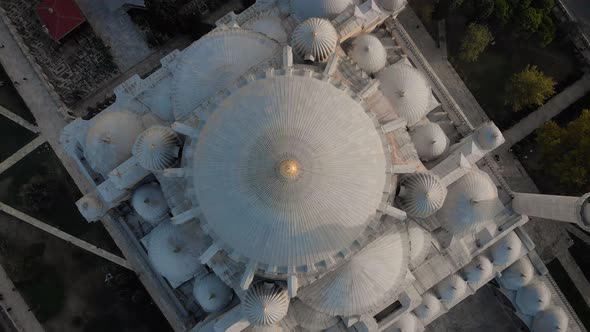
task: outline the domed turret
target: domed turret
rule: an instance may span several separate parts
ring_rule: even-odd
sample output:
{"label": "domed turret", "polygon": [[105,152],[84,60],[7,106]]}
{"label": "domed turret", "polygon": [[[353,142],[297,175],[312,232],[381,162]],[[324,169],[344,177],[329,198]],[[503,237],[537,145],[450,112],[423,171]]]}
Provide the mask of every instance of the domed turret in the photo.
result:
{"label": "domed turret", "polygon": [[435,123],[430,123],[423,125],[419,125],[410,131],[411,139],[414,144],[419,157],[425,161],[429,161],[434,160],[444,154],[449,145],[449,140],[439,125]]}
{"label": "domed turret", "polygon": [[495,148],[501,144],[504,140],[501,132],[497,126],[492,123],[488,123],[477,130],[476,136],[478,145],[487,150],[491,150]]}
{"label": "domed turret", "polygon": [[133,155],[137,157],[140,165],[147,170],[155,171],[162,170],[171,166],[175,163],[178,157],[180,141],[176,133],[170,127],[158,126],[153,126],[148,129],[139,135],[134,144],[132,151]]}
{"label": "domed turret", "polygon": [[289,301],[287,291],[273,284],[261,282],[251,287],[246,294],[242,303],[242,307],[245,315],[252,325],[272,325],[277,323],[285,317],[288,311]]}
{"label": "domed turret", "polygon": [[565,312],[559,307],[552,306],[538,313],[535,317],[533,321],[533,332],[563,332],[567,331],[568,324],[569,320]]}
{"label": "domed turret", "polygon": [[480,255],[476,257],[473,261],[464,268],[463,271],[468,283],[475,285],[479,285],[481,283],[485,280],[489,279],[493,274],[493,265],[489,259],[485,256]]}
{"label": "domed turret", "polygon": [[443,302],[453,303],[457,301],[465,294],[467,286],[466,281],[457,274],[453,274],[441,282],[436,288],[438,294]]}
{"label": "domed turret", "polygon": [[82,197],[76,204],[80,212],[85,219],[89,221],[96,221],[102,217],[105,213],[104,209],[104,205],[102,201],[96,196],[92,194],[90,194]]}
{"label": "domed turret", "polygon": [[434,295],[429,292],[422,295],[422,302],[414,311],[418,319],[424,322],[427,322],[433,319],[440,311],[441,307],[441,303],[439,299]]}
{"label": "domed turret", "polygon": [[293,0],[291,3],[292,12],[298,19],[303,20],[314,17],[318,17],[330,19],[334,18],[344,11],[352,4],[352,0]]}
{"label": "domed turret", "polygon": [[193,295],[201,307],[208,313],[220,311],[230,303],[233,296],[233,291],[216,275],[212,273],[196,280],[193,289]]}
{"label": "domed turret", "polygon": [[417,329],[417,320],[416,316],[412,313],[407,313],[400,317],[397,321],[392,324],[389,330],[393,332],[415,332]]}
{"label": "domed turret", "polygon": [[292,45],[295,51],[306,60],[322,62],[327,60],[330,55],[335,51],[338,39],[338,34],[334,27],[328,20],[317,18],[310,18],[298,25],[295,29],[292,36]]}
{"label": "domed turret", "polygon": [[156,183],[149,183],[142,186],[135,190],[131,199],[131,205],[140,217],[151,223],[157,223],[166,217],[168,212],[169,207],[161,190],[159,185]]}
{"label": "domed turret", "polygon": [[431,173],[415,173],[404,178],[401,182],[401,188],[399,197],[401,208],[409,215],[414,217],[423,218],[429,217],[442,207],[447,194],[447,190],[442,184],[439,177]]}
{"label": "domed turret", "polygon": [[338,317],[332,316],[318,311],[306,305],[298,299],[294,299],[291,303],[289,309],[289,313],[294,319],[298,325],[307,330],[314,331],[319,331],[327,329],[339,323]]}
{"label": "domed turret", "polygon": [[528,258],[523,257],[503,271],[500,280],[501,285],[505,288],[511,290],[517,290],[522,287],[528,284],[533,278],[535,273],[534,268],[532,264]]}
{"label": "domed turret", "polygon": [[549,306],[551,298],[551,294],[550,291],[544,283],[539,281],[532,283],[521,288],[517,292],[515,302],[517,309],[522,313],[526,315],[535,316],[538,312],[543,310]]}
{"label": "domed turret", "polygon": [[381,6],[384,9],[389,11],[396,12],[402,9],[407,4],[407,0],[378,0],[378,2]]}
{"label": "domed turret", "polygon": [[505,236],[491,247],[492,262],[494,265],[501,266],[512,263],[520,256],[522,248],[522,243],[516,234],[512,232]]}
{"label": "domed turret", "polygon": [[366,34],[358,37],[353,41],[350,56],[358,65],[362,69],[366,72],[372,74],[378,72],[386,66],[387,62],[387,53],[381,41],[375,36]]}

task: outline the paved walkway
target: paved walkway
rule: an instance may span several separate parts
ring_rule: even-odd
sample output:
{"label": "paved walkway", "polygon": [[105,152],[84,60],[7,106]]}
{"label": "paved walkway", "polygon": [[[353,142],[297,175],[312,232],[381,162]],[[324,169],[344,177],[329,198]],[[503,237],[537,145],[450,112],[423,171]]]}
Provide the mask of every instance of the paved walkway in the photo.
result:
{"label": "paved walkway", "polygon": [[123,9],[119,9],[112,11],[108,2],[93,0],[76,0],[78,5],[95,31],[110,49],[116,63],[121,71],[126,71],[147,57],[152,51],[148,46],[143,35],[135,25],[129,16]]}
{"label": "paved walkway", "polygon": [[4,310],[10,308],[9,317],[20,332],[43,332],[44,330],[20,294],[16,289],[14,285],[7,275],[1,264],[0,266],[0,294],[4,297],[0,301],[0,305]]}
{"label": "paved walkway", "polygon": [[23,127],[32,132],[37,133],[39,132],[39,128],[36,126],[30,123],[19,116],[1,106],[0,107],[0,115],[1,115],[7,118]]}
{"label": "paved walkway", "polygon": [[590,74],[585,74],[583,77],[552,98],[548,102],[503,133],[506,142],[503,146],[504,149],[508,149],[532,133],[546,122],[552,119],[576,101],[585,95],[590,91]]}
{"label": "paved walkway", "polygon": [[0,174],[2,173],[15,164],[23,158],[33,151],[42,144],[46,142],[43,136],[39,136],[33,140],[13,154],[8,158],[0,163]]}

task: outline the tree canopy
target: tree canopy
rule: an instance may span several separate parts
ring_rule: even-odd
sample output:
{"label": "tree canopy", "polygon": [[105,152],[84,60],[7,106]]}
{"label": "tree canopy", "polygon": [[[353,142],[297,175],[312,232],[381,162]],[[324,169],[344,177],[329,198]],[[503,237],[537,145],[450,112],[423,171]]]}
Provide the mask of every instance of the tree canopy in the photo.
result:
{"label": "tree canopy", "polygon": [[486,26],[475,23],[471,23],[468,27],[465,35],[463,39],[461,44],[461,48],[459,56],[461,60],[468,62],[474,62],[478,59],[480,55],[493,40],[493,36],[489,30]]}
{"label": "tree canopy", "polygon": [[523,108],[531,106],[541,106],[550,97],[556,92],[554,88],[556,83],[553,78],[546,75],[535,66],[528,65],[524,70],[513,75],[506,87],[507,103],[510,103],[515,111],[519,111]]}
{"label": "tree canopy", "polygon": [[561,127],[556,123],[552,121],[548,122],[542,127],[537,130],[537,142],[539,146],[542,158],[542,163],[548,175],[559,179],[560,183],[568,187],[572,194],[583,193],[590,191],[590,110],[584,110],[579,118],[572,121],[564,127]]}

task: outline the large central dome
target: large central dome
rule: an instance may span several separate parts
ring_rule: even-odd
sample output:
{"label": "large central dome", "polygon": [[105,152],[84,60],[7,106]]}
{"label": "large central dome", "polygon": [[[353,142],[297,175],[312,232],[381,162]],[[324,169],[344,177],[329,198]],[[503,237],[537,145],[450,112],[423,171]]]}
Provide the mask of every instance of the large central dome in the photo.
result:
{"label": "large central dome", "polygon": [[229,89],[232,93],[213,109],[202,128],[198,140],[192,143],[192,165],[194,194],[201,211],[200,218],[209,234],[230,254],[242,261],[258,263],[258,267],[270,273],[285,273],[290,268],[302,272],[322,270],[347,254],[357,250],[371,230],[366,226],[380,217],[379,204],[389,196],[389,181],[386,173],[390,160],[385,151],[384,139],[374,120],[352,96],[326,81],[314,78],[315,73],[295,70],[292,77],[273,73]]}

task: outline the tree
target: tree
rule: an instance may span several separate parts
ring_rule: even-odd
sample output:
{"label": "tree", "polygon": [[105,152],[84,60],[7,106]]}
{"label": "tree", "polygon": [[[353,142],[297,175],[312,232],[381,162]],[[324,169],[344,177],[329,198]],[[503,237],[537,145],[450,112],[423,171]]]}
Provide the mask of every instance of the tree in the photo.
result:
{"label": "tree", "polygon": [[555,38],[557,30],[553,21],[551,17],[544,14],[542,22],[539,27],[536,34],[539,40],[542,47],[545,47],[551,43]]}
{"label": "tree", "polygon": [[535,33],[538,29],[541,23],[543,16],[543,11],[532,7],[528,7],[527,9],[521,10],[518,18],[518,22],[520,26],[520,29],[526,33],[531,34]]}
{"label": "tree", "polygon": [[494,17],[499,21],[501,25],[503,25],[507,24],[510,20],[512,16],[512,9],[509,4],[510,3],[506,0],[495,0],[494,11]]}
{"label": "tree", "polygon": [[475,62],[493,39],[492,34],[486,26],[475,23],[471,23],[468,27],[465,35],[461,43],[461,48],[459,56],[461,60],[468,62]]}
{"label": "tree", "polygon": [[583,193],[590,191],[590,110],[584,110],[579,118],[572,121],[565,127],[561,127],[556,123],[552,121],[547,123],[537,131],[537,139],[542,157],[541,161],[548,175],[555,177],[574,194]]}
{"label": "tree", "polygon": [[507,101],[508,103],[512,104],[514,111],[518,111],[525,107],[532,106],[541,106],[550,97],[555,93],[554,87],[556,83],[554,79],[546,75],[535,66],[528,65],[524,70],[514,75],[508,83],[506,87]]}
{"label": "tree", "polygon": [[469,0],[463,2],[462,8],[465,15],[473,19],[481,22],[485,20],[493,13],[495,0]]}

